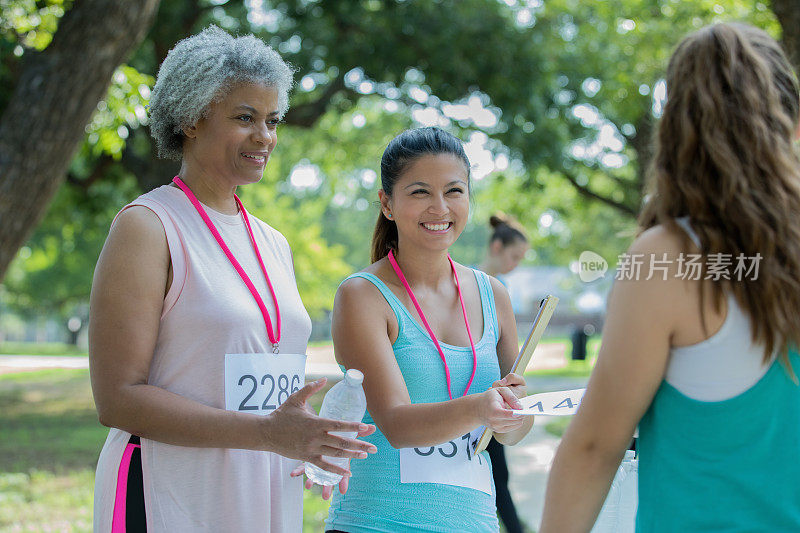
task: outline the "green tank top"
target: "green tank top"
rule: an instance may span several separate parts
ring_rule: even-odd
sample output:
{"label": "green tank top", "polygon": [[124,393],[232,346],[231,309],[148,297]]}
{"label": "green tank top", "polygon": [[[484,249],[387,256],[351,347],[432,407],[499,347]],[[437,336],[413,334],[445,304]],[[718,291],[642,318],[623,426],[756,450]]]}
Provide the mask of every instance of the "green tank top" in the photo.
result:
{"label": "green tank top", "polygon": [[[639,504],[635,529],[640,532],[800,532],[800,387],[792,381],[783,365],[777,359],[762,379],[744,393],[724,401],[706,402],[690,399],[664,380],[639,426]],[[798,370],[798,353],[792,349],[790,356],[791,365]]]}

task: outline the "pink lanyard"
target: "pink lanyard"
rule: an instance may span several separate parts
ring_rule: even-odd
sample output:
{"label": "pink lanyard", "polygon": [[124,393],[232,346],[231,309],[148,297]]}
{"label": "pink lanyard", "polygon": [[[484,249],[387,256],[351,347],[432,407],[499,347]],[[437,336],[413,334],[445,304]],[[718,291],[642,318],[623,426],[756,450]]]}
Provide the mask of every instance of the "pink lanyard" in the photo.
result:
{"label": "pink lanyard", "polygon": [[[444,365],[449,398],[452,400],[451,383],[449,369],[442,349],[436,337],[428,323],[422,310],[398,264],[394,256],[393,251],[389,251],[388,259],[407,292],[425,327],[436,347]],[[458,293],[464,319],[473,355],[473,367],[472,374],[463,395],[467,395],[474,378],[477,367],[477,356],[468,320],[460,286],[454,263],[448,253],[448,259],[450,263]]]}
{"label": "pink lanyard", "polygon": [[270,291],[276,312],[277,333],[273,332],[272,323],[268,311],[261,297],[247,274],[236,259],[224,241],[203,207],[192,192],[179,177],[175,176],[172,181],[184,192],[199,214],[225,254],[253,296],[263,316],[269,338],[273,348],[273,353],[278,353],[281,330],[281,318],[277,298],[264,264],[253,234],[247,213],[238,197],[234,194],[235,201],[244,221],[256,256]]}

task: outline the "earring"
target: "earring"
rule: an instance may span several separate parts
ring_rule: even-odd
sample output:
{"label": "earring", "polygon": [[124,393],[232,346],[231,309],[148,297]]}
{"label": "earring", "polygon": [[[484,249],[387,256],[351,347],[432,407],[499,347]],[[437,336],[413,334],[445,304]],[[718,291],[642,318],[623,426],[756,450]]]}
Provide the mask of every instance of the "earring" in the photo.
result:
{"label": "earring", "polygon": [[391,213],[387,213],[386,216],[387,218],[391,220],[392,219],[392,215]]}

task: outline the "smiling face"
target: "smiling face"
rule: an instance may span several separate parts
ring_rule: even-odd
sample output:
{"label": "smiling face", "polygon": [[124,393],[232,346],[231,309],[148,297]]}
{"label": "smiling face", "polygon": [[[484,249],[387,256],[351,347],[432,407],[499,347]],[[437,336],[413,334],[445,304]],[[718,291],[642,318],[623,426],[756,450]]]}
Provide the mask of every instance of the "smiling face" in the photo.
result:
{"label": "smiling face", "polygon": [[463,161],[452,154],[425,155],[408,165],[394,185],[391,196],[379,191],[383,213],[396,223],[398,232],[398,249],[408,248],[440,251],[449,248],[457,239],[463,230],[469,214],[468,173]]}
{"label": "smiling face", "polygon": [[253,83],[243,83],[233,87],[221,100],[212,103],[206,116],[200,119],[196,125],[184,129],[184,160],[196,165],[200,171],[233,186],[258,182],[262,177],[265,165],[277,142],[278,106],[278,93],[275,88]]}

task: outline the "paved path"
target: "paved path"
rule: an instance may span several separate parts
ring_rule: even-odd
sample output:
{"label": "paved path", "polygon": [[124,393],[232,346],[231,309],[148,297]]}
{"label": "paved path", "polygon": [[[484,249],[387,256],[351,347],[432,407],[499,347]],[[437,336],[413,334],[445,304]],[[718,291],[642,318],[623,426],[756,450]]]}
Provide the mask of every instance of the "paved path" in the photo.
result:
{"label": "paved path", "polygon": [[[88,368],[88,358],[84,356],[41,356],[19,355],[0,355],[0,374],[48,368]],[[326,346],[311,346],[308,350],[307,376],[312,379],[323,377],[334,379],[341,377],[342,373],[335,359],[332,345]],[[563,343],[550,343],[538,347],[526,371],[559,368],[566,364],[565,352],[567,345]]]}
{"label": "paved path", "polygon": [[0,355],[0,374],[45,369],[57,368],[80,369],[84,369],[88,368],[88,358],[84,356],[41,356],[19,355]]}
{"label": "paved path", "polygon": [[[510,489],[521,519],[531,527],[537,528],[541,519],[547,477],[559,440],[545,431],[545,425],[553,419],[539,416],[530,434],[516,446],[506,448],[510,474]],[[0,374],[48,368],[88,368],[88,358],[81,356],[24,356],[0,355]],[[310,379],[325,376],[335,380],[341,377],[341,372],[334,360],[332,347],[311,347],[309,351],[309,360],[307,370]],[[586,378],[554,378],[534,377],[528,379],[528,389],[530,393],[581,388],[586,385]],[[565,345],[549,344],[539,347],[528,369],[557,368],[565,364]]]}
{"label": "paved path", "polygon": [[[547,478],[560,439],[547,432],[544,427],[554,418],[541,416],[536,420],[530,433],[517,445],[506,448],[506,455],[509,468],[509,488],[520,519],[531,528],[538,529],[542,514]],[[581,388],[585,387],[588,378],[541,378],[535,377],[526,379],[529,393],[543,392]]]}

